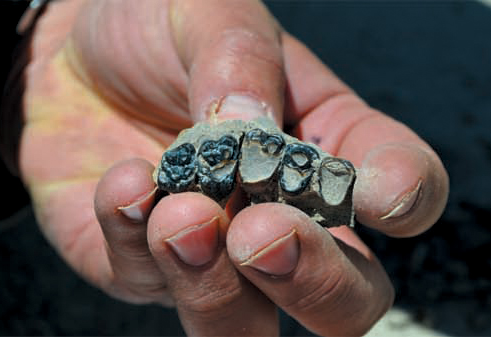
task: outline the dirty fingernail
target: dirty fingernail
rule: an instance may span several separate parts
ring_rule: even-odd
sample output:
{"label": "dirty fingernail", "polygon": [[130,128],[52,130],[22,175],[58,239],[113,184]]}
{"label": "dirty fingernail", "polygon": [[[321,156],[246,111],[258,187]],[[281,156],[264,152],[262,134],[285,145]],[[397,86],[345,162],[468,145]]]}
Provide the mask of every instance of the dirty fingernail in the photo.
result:
{"label": "dirty fingernail", "polygon": [[285,275],[293,271],[298,264],[299,256],[299,244],[295,228],[284,236],[277,239],[264,248],[255,253],[239,265],[252,267],[265,273],[275,276],[280,276]]}
{"label": "dirty fingernail", "polygon": [[133,222],[140,223],[145,221],[149,214],[153,204],[155,201],[155,195],[157,190],[155,187],[153,190],[146,194],[129,205],[123,206],[117,208],[120,212]]}
{"label": "dirty fingernail", "polygon": [[408,213],[415,204],[418,198],[421,188],[422,182],[420,179],[417,186],[412,190],[404,195],[395,207],[386,214],[380,217],[381,220],[385,220],[398,217]]}
{"label": "dirty fingernail", "polygon": [[211,261],[215,256],[218,246],[218,233],[219,217],[217,216],[208,222],[188,227],[174,235],[164,240],[165,242],[182,262],[191,266],[201,266]]}
{"label": "dirty fingernail", "polygon": [[268,110],[266,104],[259,102],[251,97],[243,95],[232,95],[224,98],[218,107],[217,116],[218,119],[232,119],[251,120],[261,116],[268,116]]}

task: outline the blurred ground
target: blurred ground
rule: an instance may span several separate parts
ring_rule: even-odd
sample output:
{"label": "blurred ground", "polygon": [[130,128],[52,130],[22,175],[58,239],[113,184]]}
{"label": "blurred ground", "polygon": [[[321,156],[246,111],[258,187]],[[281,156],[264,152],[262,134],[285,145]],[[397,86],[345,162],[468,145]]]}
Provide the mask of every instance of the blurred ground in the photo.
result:
{"label": "blurred ground", "polygon": [[[451,178],[451,193],[447,209],[441,220],[425,234],[412,239],[391,239],[358,226],[359,233],[378,255],[395,285],[397,296],[394,310],[370,332],[370,336],[402,335],[429,336],[450,335],[483,336],[491,334],[491,181],[489,177],[491,163],[491,9],[482,3],[473,1],[393,2],[269,1],[268,5],[286,29],[306,43],[344,80],[349,84],[370,104],[407,124],[432,145],[442,158]],[[25,195],[12,192],[20,189],[18,182],[3,173],[2,185],[10,199],[2,202],[1,217],[15,216],[0,222],[0,335],[182,335],[174,312],[151,306],[133,306],[114,301],[84,283],[69,270],[39,234],[29,207],[21,208],[26,202]],[[283,315],[283,335],[308,335],[306,331]]]}

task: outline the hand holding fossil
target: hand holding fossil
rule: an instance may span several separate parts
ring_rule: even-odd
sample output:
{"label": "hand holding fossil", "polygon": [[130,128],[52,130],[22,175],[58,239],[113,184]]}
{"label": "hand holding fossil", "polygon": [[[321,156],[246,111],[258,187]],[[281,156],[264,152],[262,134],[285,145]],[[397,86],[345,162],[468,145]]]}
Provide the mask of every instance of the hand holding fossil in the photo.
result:
{"label": "hand holding fossil", "polygon": [[[176,306],[185,330],[189,335],[275,335],[279,334],[278,306],[307,328],[320,335],[364,334],[392,304],[393,290],[382,267],[366,245],[346,225],[324,229],[316,222],[324,211],[322,201],[330,205],[352,200],[358,222],[397,237],[416,235],[430,227],[442,212],[449,189],[446,173],[436,153],[410,129],[368,106],[301,43],[283,30],[263,5],[258,1],[115,0],[74,0],[51,2],[33,34],[31,62],[25,73],[27,86],[24,95],[25,122],[20,153],[21,176],[29,190],[42,231],[60,254],[81,276],[110,295],[132,303],[157,303]],[[209,133],[209,139],[191,140],[172,147],[179,132],[203,121],[217,126],[220,121],[237,120],[247,121],[263,116],[271,118],[280,131],[285,124],[298,142],[261,126],[230,133]],[[156,189],[152,174],[167,148],[158,183],[180,192],[164,197],[154,206]],[[255,204],[250,206],[234,194],[225,208],[202,192],[222,203],[234,188],[237,176]],[[352,165],[323,155],[321,151],[349,160],[358,171],[351,198]],[[303,202],[305,192],[316,206]],[[261,174],[255,175],[249,170],[256,165]],[[323,186],[338,186],[330,191]]]}

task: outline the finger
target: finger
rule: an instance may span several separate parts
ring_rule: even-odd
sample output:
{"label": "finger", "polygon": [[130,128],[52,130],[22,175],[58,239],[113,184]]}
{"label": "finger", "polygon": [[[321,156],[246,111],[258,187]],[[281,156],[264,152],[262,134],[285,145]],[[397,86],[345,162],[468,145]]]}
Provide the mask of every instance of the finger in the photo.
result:
{"label": "finger", "polygon": [[286,118],[288,122],[296,125],[295,134],[302,139],[318,144],[325,150],[335,155],[347,158],[360,168],[354,192],[354,201],[357,218],[360,222],[394,236],[409,236],[417,234],[429,228],[439,218],[445,207],[448,193],[448,177],[444,167],[437,155],[428,145],[406,126],[371,108],[333,74],[302,44],[289,36],[283,37],[285,53],[285,65],[290,96]]}
{"label": "finger", "polygon": [[333,231],[343,231],[344,241],[336,239],[326,230],[310,220],[306,215],[297,209],[287,205],[270,203],[252,206],[239,213],[231,223],[227,238],[227,249],[231,259],[235,264],[239,271],[275,303],[309,330],[320,335],[360,335],[366,332],[388,309],[392,303],[394,294],[390,281],[377,260],[349,228],[338,228]]}
{"label": "finger", "polygon": [[101,179],[98,185],[95,196],[95,210],[106,240],[106,248],[113,271],[114,282],[117,286],[117,294],[124,299],[135,303],[156,302],[166,305],[171,305],[163,275],[157,266],[148,247],[146,222],[155,200],[155,186],[152,180],[153,166],[145,160],[133,159],[121,162],[112,167]]}
{"label": "finger", "polygon": [[189,102],[193,120],[205,120],[211,116],[221,119],[250,119],[260,116],[267,115],[275,119],[281,126],[282,119],[284,88],[283,62],[279,28],[275,21],[264,6],[258,1],[222,1],[218,0],[202,1],[186,1],[179,0],[171,2],[170,12],[172,29],[179,55],[189,75]]}
{"label": "finger", "polygon": [[111,104],[143,124],[147,131],[151,130],[158,136],[158,131],[166,130],[172,132],[191,126],[187,103],[187,75],[173,47],[174,43],[169,28],[169,1],[155,0],[128,0],[124,1],[116,0],[88,0],[80,12],[71,36],[64,48],[73,69],[87,85]]}
{"label": "finger", "polygon": [[189,192],[167,196],[160,201],[152,212],[149,220],[148,237],[151,251],[168,282],[169,288],[175,301],[182,324],[187,334],[192,336],[273,335],[278,335],[278,322],[274,305],[238,273],[231,263],[225,249],[225,237],[229,222],[228,217],[218,204],[201,194]]}

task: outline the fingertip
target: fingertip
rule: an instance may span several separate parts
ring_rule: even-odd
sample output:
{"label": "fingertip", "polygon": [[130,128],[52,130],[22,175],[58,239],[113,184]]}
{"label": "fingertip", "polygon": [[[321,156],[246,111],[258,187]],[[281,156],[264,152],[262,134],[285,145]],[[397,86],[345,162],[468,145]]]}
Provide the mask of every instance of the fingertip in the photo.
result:
{"label": "fingertip", "polygon": [[369,152],[363,161],[361,169],[359,170],[354,192],[354,201],[357,220],[366,225],[382,231],[387,234],[396,237],[405,237],[412,236],[422,233],[433,225],[441,215],[445,207],[448,193],[448,176],[438,156],[432,150],[423,150],[420,145],[395,143],[378,146]]}
{"label": "fingertip", "polygon": [[232,259],[237,265],[246,265],[246,262],[260,250],[265,248],[279,240],[290,237],[295,231],[295,225],[309,221],[308,217],[298,209],[288,205],[273,203],[263,203],[248,207],[243,210],[233,219],[227,234],[227,248]]}
{"label": "fingertip", "polygon": [[134,159],[125,160],[117,163],[106,172],[99,182],[96,191],[94,204],[96,213],[101,224],[104,226],[108,219],[117,217],[120,213],[124,215],[130,220],[136,222],[144,222],[153,205],[155,194],[155,183],[153,182],[152,175],[154,168],[151,163],[143,159],[134,158]]}
{"label": "fingertip", "polygon": [[[228,218],[224,210],[213,200],[199,193],[193,192],[183,192],[185,193],[172,194],[161,199],[153,209],[148,221],[148,237],[150,248],[153,254],[158,257],[167,253],[169,247],[178,253],[176,248],[179,243],[184,250],[187,246],[191,249],[194,241],[204,239],[208,241],[208,246],[217,245],[219,239],[218,235],[224,235],[228,222]],[[215,236],[210,232],[215,231]]]}

